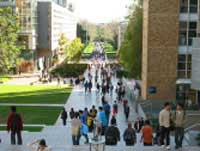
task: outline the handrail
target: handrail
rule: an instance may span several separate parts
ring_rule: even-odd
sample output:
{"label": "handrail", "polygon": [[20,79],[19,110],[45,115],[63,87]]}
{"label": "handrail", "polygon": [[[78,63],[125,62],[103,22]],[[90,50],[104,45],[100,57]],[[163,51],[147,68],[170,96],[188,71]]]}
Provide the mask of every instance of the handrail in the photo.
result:
{"label": "handrail", "polygon": [[196,123],[192,125],[187,128],[186,127],[184,131],[187,132],[193,129],[193,128],[200,127],[200,123]]}
{"label": "handrail", "polygon": [[150,108],[150,112],[152,116],[153,110],[153,103],[150,101],[145,101],[147,102],[140,103],[140,105],[145,107],[149,106]]}

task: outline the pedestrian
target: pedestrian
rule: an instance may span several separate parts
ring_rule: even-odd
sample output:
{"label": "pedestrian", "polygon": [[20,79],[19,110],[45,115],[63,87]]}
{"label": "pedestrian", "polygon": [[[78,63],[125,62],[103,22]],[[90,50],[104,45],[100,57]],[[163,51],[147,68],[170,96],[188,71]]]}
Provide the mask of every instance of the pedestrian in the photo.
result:
{"label": "pedestrian", "polygon": [[86,80],[84,84],[85,92],[86,93],[88,89],[88,85],[89,85],[88,81]]}
{"label": "pedestrian", "polygon": [[141,131],[141,130],[144,125],[144,119],[145,118],[141,117],[139,119],[139,131]]}
{"label": "pedestrian", "polygon": [[39,140],[37,140],[33,142],[32,143],[27,145],[30,150],[35,151],[51,151],[51,148],[46,145],[46,141],[43,139]]}
{"label": "pedestrian", "polygon": [[140,118],[138,117],[134,124],[134,128],[138,134],[140,131],[140,126],[139,122]]}
{"label": "pedestrian", "polygon": [[124,131],[123,138],[127,146],[134,146],[136,142],[136,140],[137,140],[135,131],[132,127],[132,125],[130,122],[128,125],[128,128]]}
{"label": "pedestrian", "polygon": [[92,109],[92,113],[91,113],[94,118],[95,118],[97,114],[97,110],[95,106],[96,105],[93,105],[91,111]]}
{"label": "pedestrian", "polygon": [[21,132],[23,129],[23,123],[22,118],[20,114],[16,112],[16,106],[12,106],[11,108],[11,112],[7,120],[7,131],[10,132],[11,132],[11,145],[15,145],[16,143],[15,135],[16,136],[17,134],[17,143],[18,145],[22,145],[22,137]]}
{"label": "pedestrian", "polygon": [[111,121],[111,123],[116,124],[114,126],[118,125],[117,124],[117,121],[115,117],[116,116],[112,116]]}
{"label": "pedestrian", "polygon": [[114,101],[113,108],[113,116],[116,116],[118,112],[118,105],[116,101]]}
{"label": "pedestrian", "polygon": [[143,145],[146,146],[152,146],[153,144],[153,129],[151,125],[150,126],[150,122],[151,121],[147,120],[146,119],[145,124],[141,131],[142,135],[141,138],[141,142],[143,142]]}
{"label": "pedestrian", "polygon": [[104,135],[106,129],[108,125],[108,121],[105,113],[103,109],[103,107],[99,107],[99,112],[97,118],[99,122],[101,125],[101,135]]}
{"label": "pedestrian", "polygon": [[108,102],[105,102],[104,106],[103,104],[103,111],[104,109],[108,122],[109,120],[111,110],[111,108]]}
{"label": "pedestrian", "polygon": [[114,95],[113,94],[114,87],[112,83],[110,85],[110,96]]}
{"label": "pedestrian", "polygon": [[100,90],[100,84],[98,83],[96,85],[97,91],[99,94]]}
{"label": "pedestrian", "polygon": [[105,132],[105,142],[106,140],[105,144],[108,145],[117,145],[117,142],[120,141],[120,132],[118,128],[116,126],[116,121],[112,120],[111,121],[111,126],[108,127]]}
{"label": "pedestrian", "polygon": [[90,143],[89,142],[88,134],[89,130],[87,125],[83,123],[82,123],[80,131],[81,136],[84,136],[86,140],[85,143],[86,144]]}
{"label": "pedestrian", "polygon": [[79,111],[80,117],[80,119],[82,123],[86,124],[87,122],[87,118],[86,114],[83,114],[85,113],[81,110]]}
{"label": "pedestrian", "polygon": [[92,80],[90,80],[88,84],[89,92],[91,92],[92,86]]}
{"label": "pedestrian", "polygon": [[130,107],[127,105],[129,104],[127,104],[124,109],[124,112],[125,116],[127,122],[129,117],[130,111]]}
{"label": "pedestrian", "polygon": [[74,109],[72,108],[71,107],[70,114],[70,118],[73,119],[75,115]]}
{"label": "pedestrian", "polygon": [[64,127],[66,124],[67,119],[68,115],[66,110],[65,109],[64,107],[63,110],[61,114],[61,118],[63,122]]}
{"label": "pedestrian", "polygon": [[73,145],[79,145],[80,133],[80,129],[82,125],[81,120],[78,118],[79,114],[77,113],[75,113],[75,115],[71,122],[71,127],[72,129],[71,130],[72,134],[71,132],[72,136],[72,139]]}
{"label": "pedestrian", "polygon": [[174,118],[175,128],[175,144],[176,144],[175,148],[177,149],[182,148],[182,144],[184,136],[184,126],[186,122],[186,113],[184,109],[184,105],[180,103],[178,103],[176,107],[176,109],[175,114],[173,120]]}
{"label": "pedestrian", "polygon": [[[159,114],[159,123],[161,132],[161,136],[160,136],[161,138],[160,142],[163,149],[166,145],[166,149],[169,150],[170,148],[170,103],[168,102],[167,101],[164,105],[164,107]],[[166,140],[166,144],[164,144],[164,140]]]}
{"label": "pedestrian", "polygon": [[92,131],[94,127],[94,121],[95,115],[94,117],[93,113],[92,109],[91,109],[88,115],[87,120],[87,125],[89,129],[89,132],[93,132]]}

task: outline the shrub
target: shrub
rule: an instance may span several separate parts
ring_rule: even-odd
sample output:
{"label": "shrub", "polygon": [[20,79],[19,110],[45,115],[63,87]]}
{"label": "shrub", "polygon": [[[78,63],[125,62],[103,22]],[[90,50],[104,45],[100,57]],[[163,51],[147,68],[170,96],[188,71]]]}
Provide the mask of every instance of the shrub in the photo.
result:
{"label": "shrub", "polygon": [[62,63],[64,64],[60,65],[51,71],[51,73],[54,77],[59,76],[64,77],[62,78],[78,77],[78,76],[83,74],[85,71],[87,67],[87,64],[72,64]]}

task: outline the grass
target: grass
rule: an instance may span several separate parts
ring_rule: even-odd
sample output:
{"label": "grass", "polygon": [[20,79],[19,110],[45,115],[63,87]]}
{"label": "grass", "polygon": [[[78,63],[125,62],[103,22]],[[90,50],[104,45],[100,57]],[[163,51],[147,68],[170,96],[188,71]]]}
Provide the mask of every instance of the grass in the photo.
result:
{"label": "grass", "polygon": [[0,82],[4,82],[2,83],[9,81],[10,79],[10,77],[6,76],[1,76],[0,74]]}
{"label": "grass", "polygon": [[89,43],[91,44],[87,44],[89,45],[87,46],[86,47],[83,51],[84,54],[92,54],[94,50],[94,46],[95,47],[93,43]]}
{"label": "grass", "polygon": [[[43,128],[44,127],[24,127],[23,131],[24,129],[24,131],[37,132],[41,132]],[[6,131],[6,127],[5,126],[1,126],[0,129],[0,131]]]}
{"label": "grass", "polygon": [[67,99],[71,92],[72,87],[66,86],[62,87],[46,85],[4,85],[0,85],[0,103],[42,103],[57,104],[61,104],[65,103]]}
{"label": "grass", "polygon": [[[53,125],[57,119],[62,109],[61,107],[17,107],[17,112],[20,113],[23,119],[24,124],[38,124]],[[0,115],[1,123],[5,124],[7,120],[7,118],[10,113],[10,107],[0,107]]]}

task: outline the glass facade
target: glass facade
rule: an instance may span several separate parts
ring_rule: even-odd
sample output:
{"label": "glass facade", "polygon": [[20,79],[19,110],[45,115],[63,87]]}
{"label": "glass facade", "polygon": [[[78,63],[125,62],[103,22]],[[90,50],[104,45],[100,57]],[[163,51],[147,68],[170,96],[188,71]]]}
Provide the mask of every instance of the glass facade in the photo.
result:
{"label": "glass facade", "polygon": [[194,16],[199,14],[198,11],[198,0],[180,0],[180,14],[185,17],[180,20],[179,25],[179,47],[183,48],[184,51],[180,51],[182,52],[178,55],[177,70],[177,80],[179,81],[177,85],[177,99],[178,101],[182,101],[187,104],[187,100],[190,100],[194,102],[196,101],[196,91],[191,89],[190,79],[191,79],[192,56],[191,53],[192,39],[198,36],[198,28],[199,20],[194,17]]}

